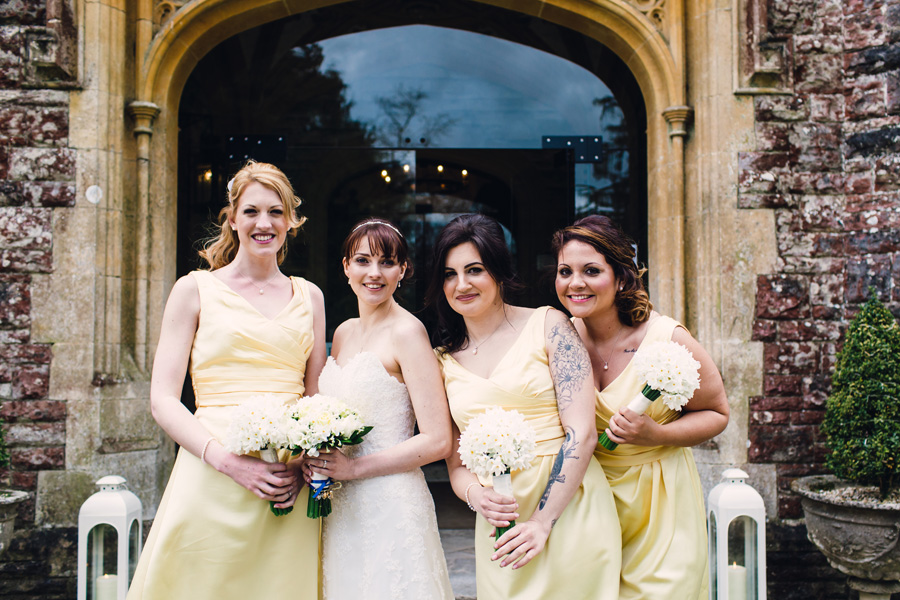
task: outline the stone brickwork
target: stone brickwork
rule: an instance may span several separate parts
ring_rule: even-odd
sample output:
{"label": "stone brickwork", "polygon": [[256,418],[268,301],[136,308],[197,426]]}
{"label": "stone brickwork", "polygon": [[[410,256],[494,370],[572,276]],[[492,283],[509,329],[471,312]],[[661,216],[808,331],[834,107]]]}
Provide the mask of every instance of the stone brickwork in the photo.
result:
{"label": "stone brickwork", "polygon": [[74,530],[37,529],[34,522],[38,472],[65,469],[67,407],[64,399],[49,399],[52,344],[32,342],[32,276],[53,273],[53,232],[54,210],[75,205],[75,151],[68,147],[68,92],[36,87],[28,72],[29,56],[27,45],[36,33],[45,32],[47,2],[35,0],[11,0],[0,7],[0,418],[3,422],[11,456],[10,469],[0,471],[0,486],[32,492],[31,498],[20,507],[15,540],[0,566],[0,597],[17,598],[27,590],[33,597],[62,598],[71,596],[72,579],[51,576],[55,566],[74,559]]}
{"label": "stone brickwork", "polygon": [[791,519],[802,517],[799,499],[790,492],[790,481],[799,476],[822,472],[825,450],[819,429],[836,354],[844,330],[871,288],[900,317],[900,104],[900,3],[878,0],[768,0],[768,26],[771,37],[792,46],[793,94],[755,97],[757,151],[739,154],[739,207],[748,209],[767,208],[775,210],[779,261],[775,272],[758,275],[754,339],[764,342],[763,395],[750,399],[749,461],[777,465],[777,517]]}

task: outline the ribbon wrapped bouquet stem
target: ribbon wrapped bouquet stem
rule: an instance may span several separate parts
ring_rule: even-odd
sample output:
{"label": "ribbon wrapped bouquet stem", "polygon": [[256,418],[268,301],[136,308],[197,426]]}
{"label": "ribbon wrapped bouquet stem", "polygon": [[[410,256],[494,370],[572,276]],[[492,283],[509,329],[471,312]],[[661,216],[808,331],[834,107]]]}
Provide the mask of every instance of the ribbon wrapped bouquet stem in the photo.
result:
{"label": "ribbon wrapped bouquet stem", "polygon": [[[700,383],[699,372],[700,364],[686,347],[673,341],[663,341],[649,344],[639,350],[633,359],[634,367],[638,375],[639,380],[645,382],[641,392],[630,401],[627,408],[639,415],[645,413],[652,403],[659,398],[672,410],[681,411],[699,387]],[[599,445],[610,451],[616,450],[618,444],[610,439],[605,431],[599,437]]]}

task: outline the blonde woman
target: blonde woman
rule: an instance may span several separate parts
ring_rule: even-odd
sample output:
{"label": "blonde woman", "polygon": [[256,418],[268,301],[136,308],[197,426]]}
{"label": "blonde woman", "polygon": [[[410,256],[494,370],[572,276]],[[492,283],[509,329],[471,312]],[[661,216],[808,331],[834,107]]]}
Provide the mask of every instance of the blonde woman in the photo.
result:
{"label": "blonde woman", "polygon": [[[239,171],[230,184],[226,207],[220,212],[220,235],[200,253],[211,269],[193,272],[177,281],[167,301],[151,381],[151,412],[161,427],[181,447],[129,591],[128,600],[242,600],[261,596],[271,600],[315,600],[318,592],[318,523],[299,510],[278,518],[269,511],[269,500],[284,508],[307,500],[298,465],[269,464],[254,456],[237,456],[221,445],[235,406],[255,395],[267,393],[289,400],[317,392],[317,378],[325,361],[324,304],[320,289],[301,278],[284,276],[278,269],[286,254],[286,237],[294,235],[305,219],[295,214],[300,202],[285,175],[273,165],[251,162]],[[180,402],[183,378],[189,367],[198,407],[193,415]]]}

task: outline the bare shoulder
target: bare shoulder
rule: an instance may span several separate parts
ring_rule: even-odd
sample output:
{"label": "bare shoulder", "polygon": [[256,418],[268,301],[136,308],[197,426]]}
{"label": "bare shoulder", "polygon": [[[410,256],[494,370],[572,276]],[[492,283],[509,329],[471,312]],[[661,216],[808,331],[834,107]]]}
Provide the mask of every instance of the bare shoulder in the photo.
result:
{"label": "bare shoulder", "polygon": [[704,364],[713,364],[713,360],[706,350],[690,333],[687,329],[680,325],[672,332],[671,340],[682,345],[688,349],[697,360]]}
{"label": "bare shoulder", "polygon": [[568,326],[572,326],[572,323],[568,317],[562,312],[557,309],[550,307],[545,316],[545,328],[549,329],[555,326],[564,324]]}
{"label": "bare shoulder", "polygon": [[396,344],[402,345],[416,339],[424,339],[427,343],[428,337],[427,332],[422,322],[408,311],[404,309],[393,318],[391,325],[391,337]]}
{"label": "bare shoulder", "polygon": [[188,274],[181,277],[176,281],[170,293],[168,302],[177,304],[181,306],[196,304],[199,308],[199,289],[196,278],[192,275]]}
{"label": "bare shoulder", "polygon": [[314,304],[320,304],[324,305],[324,295],[320,288],[315,284],[307,280],[306,280],[311,299]]}
{"label": "bare shoulder", "polygon": [[187,329],[195,330],[199,319],[201,305],[199,288],[196,278],[191,275],[185,275],[177,280],[171,290],[167,300],[164,312],[164,330],[166,327],[165,323],[174,324],[179,328],[183,327]]}
{"label": "bare shoulder", "polygon": [[356,329],[359,319],[357,318],[353,318],[345,321],[336,328],[333,337],[334,343],[337,343],[346,337],[351,336]]}

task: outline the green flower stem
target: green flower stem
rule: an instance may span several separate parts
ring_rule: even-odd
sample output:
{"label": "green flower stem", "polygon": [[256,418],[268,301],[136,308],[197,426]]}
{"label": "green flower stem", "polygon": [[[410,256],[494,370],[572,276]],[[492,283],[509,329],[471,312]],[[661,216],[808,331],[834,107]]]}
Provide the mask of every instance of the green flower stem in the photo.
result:
{"label": "green flower stem", "polygon": [[[659,398],[661,392],[652,388],[647,384],[645,384],[640,394],[637,394],[628,404],[629,409],[638,414],[643,414],[652,402]],[[616,449],[618,444],[609,439],[605,431],[599,436],[598,444],[607,450],[612,451]]]}

